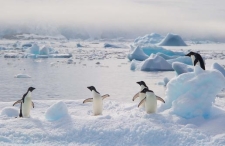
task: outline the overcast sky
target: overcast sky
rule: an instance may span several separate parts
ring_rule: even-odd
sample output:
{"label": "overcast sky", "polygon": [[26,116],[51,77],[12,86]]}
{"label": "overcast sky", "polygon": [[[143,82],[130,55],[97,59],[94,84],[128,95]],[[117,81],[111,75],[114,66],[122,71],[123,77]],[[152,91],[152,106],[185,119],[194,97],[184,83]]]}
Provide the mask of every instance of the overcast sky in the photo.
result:
{"label": "overcast sky", "polygon": [[128,32],[132,35],[140,35],[154,32],[164,34],[171,32],[179,34],[182,36],[190,38],[204,38],[211,37],[225,40],[225,0],[31,0],[0,0],[0,25],[27,25],[30,27],[34,26],[38,24],[40,27],[49,26],[55,27],[64,25],[69,26],[74,26],[82,28],[86,30],[91,34],[95,35],[100,33],[104,30],[110,31],[117,30]]}

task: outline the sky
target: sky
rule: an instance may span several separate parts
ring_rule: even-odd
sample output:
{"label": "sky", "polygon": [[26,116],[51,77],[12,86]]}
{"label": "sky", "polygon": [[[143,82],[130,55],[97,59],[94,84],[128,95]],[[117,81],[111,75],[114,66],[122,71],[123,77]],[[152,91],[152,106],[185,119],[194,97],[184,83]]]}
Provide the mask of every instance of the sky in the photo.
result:
{"label": "sky", "polygon": [[17,30],[26,30],[43,33],[55,34],[59,33],[59,28],[71,28],[81,32],[85,31],[92,37],[99,37],[103,32],[106,33],[111,34],[116,37],[134,38],[140,35],[148,34],[153,32],[165,35],[168,33],[175,33],[187,38],[201,38],[205,39],[209,38],[219,40],[225,40],[225,0],[142,0],[65,0],[0,0],[1,5],[0,6],[0,33],[9,28],[14,28]]}

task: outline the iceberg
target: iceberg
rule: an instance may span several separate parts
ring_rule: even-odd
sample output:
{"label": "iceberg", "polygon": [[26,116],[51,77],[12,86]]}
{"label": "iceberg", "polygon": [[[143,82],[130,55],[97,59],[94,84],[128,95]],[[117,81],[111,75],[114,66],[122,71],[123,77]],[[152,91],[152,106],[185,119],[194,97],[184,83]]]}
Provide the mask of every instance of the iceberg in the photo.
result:
{"label": "iceberg", "polygon": [[186,44],[183,40],[179,35],[175,34],[168,33],[166,37],[157,45],[162,46],[188,46]]}
{"label": "iceberg", "polygon": [[217,94],[224,88],[225,84],[225,79],[223,75],[219,71],[215,70],[202,70],[200,66],[195,66],[194,71],[179,75],[179,76],[175,77],[168,82],[167,87],[165,99],[166,103],[160,107],[163,109],[169,109],[170,112],[187,119],[194,118],[200,116],[204,118],[209,118],[211,113],[212,105],[215,99]]}

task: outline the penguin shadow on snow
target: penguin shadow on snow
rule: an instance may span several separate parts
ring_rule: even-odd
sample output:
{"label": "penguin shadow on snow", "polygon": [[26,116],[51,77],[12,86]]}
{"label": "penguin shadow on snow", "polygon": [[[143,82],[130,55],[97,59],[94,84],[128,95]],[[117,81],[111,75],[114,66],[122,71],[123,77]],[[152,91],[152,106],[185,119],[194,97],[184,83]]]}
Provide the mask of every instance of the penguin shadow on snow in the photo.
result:
{"label": "penguin shadow on snow", "polygon": [[[92,92],[92,96],[94,96],[92,98],[88,98],[83,101],[83,103],[89,102],[93,102],[93,109],[92,111],[94,116],[101,115],[102,115],[103,105],[103,99],[104,99],[110,96],[109,94],[106,94],[102,96],[101,95],[96,89],[94,86],[88,86],[90,87],[86,87]],[[89,111],[88,113],[90,113]]]}

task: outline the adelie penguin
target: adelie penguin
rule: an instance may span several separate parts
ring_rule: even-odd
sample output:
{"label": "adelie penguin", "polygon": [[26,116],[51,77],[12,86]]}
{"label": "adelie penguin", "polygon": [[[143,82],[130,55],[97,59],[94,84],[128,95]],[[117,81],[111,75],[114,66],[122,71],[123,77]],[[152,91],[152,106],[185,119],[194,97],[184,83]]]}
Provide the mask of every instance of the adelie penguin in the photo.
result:
{"label": "adelie penguin", "polygon": [[89,98],[84,100],[83,103],[89,102],[93,102],[93,113],[96,117],[96,115],[101,115],[102,113],[103,105],[103,101],[101,100],[106,99],[104,98],[111,96],[108,94],[106,94],[102,96],[100,94],[95,88],[94,86],[88,86],[90,87],[86,87],[91,90],[93,95],[93,98]]}
{"label": "adelie penguin", "polygon": [[[139,84],[141,87],[140,92],[136,93],[133,98],[132,100],[134,101],[135,99],[139,97],[139,101],[141,102],[146,96],[146,94],[141,92],[143,89],[147,88],[148,90],[148,87],[145,83],[144,81],[140,81],[136,83]],[[141,107],[145,107],[145,104],[142,104]],[[161,98],[160,97],[156,95],[157,98]]]}
{"label": "adelie penguin", "polygon": [[195,52],[190,52],[184,56],[187,56],[191,57],[193,65],[196,66],[194,65],[199,65],[204,71],[205,69],[205,65],[204,61],[201,56],[201,55]]}
{"label": "adelie penguin", "polygon": [[143,93],[147,96],[139,103],[138,107],[142,105],[143,104],[145,104],[145,110],[148,114],[151,113],[155,113],[157,108],[157,100],[159,100],[163,102],[164,104],[165,102],[162,98],[157,96],[157,98],[153,91],[148,89],[149,88],[145,88],[140,92]]}
{"label": "adelie penguin", "polygon": [[[134,101],[135,99],[139,97],[139,100],[142,101],[145,97],[145,93],[143,93],[139,92],[141,91],[145,88],[149,88],[148,87],[145,83],[144,81],[138,81],[140,82],[135,82],[140,85],[141,88],[140,91],[133,96],[132,100]],[[144,103],[142,106],[144,107]]]}
{"label": "adelie penguin", "polygon": [[32,99],[31,92],[36,88],[30,87],[29,87],[27,91],[23,96],[22,99],[19,100],[14,103],[13,106],[19,103],[20,103],[20,110],[19,117],[30,117],[30,111],[33,106],[34,109],[34,102],[33,104]]}

